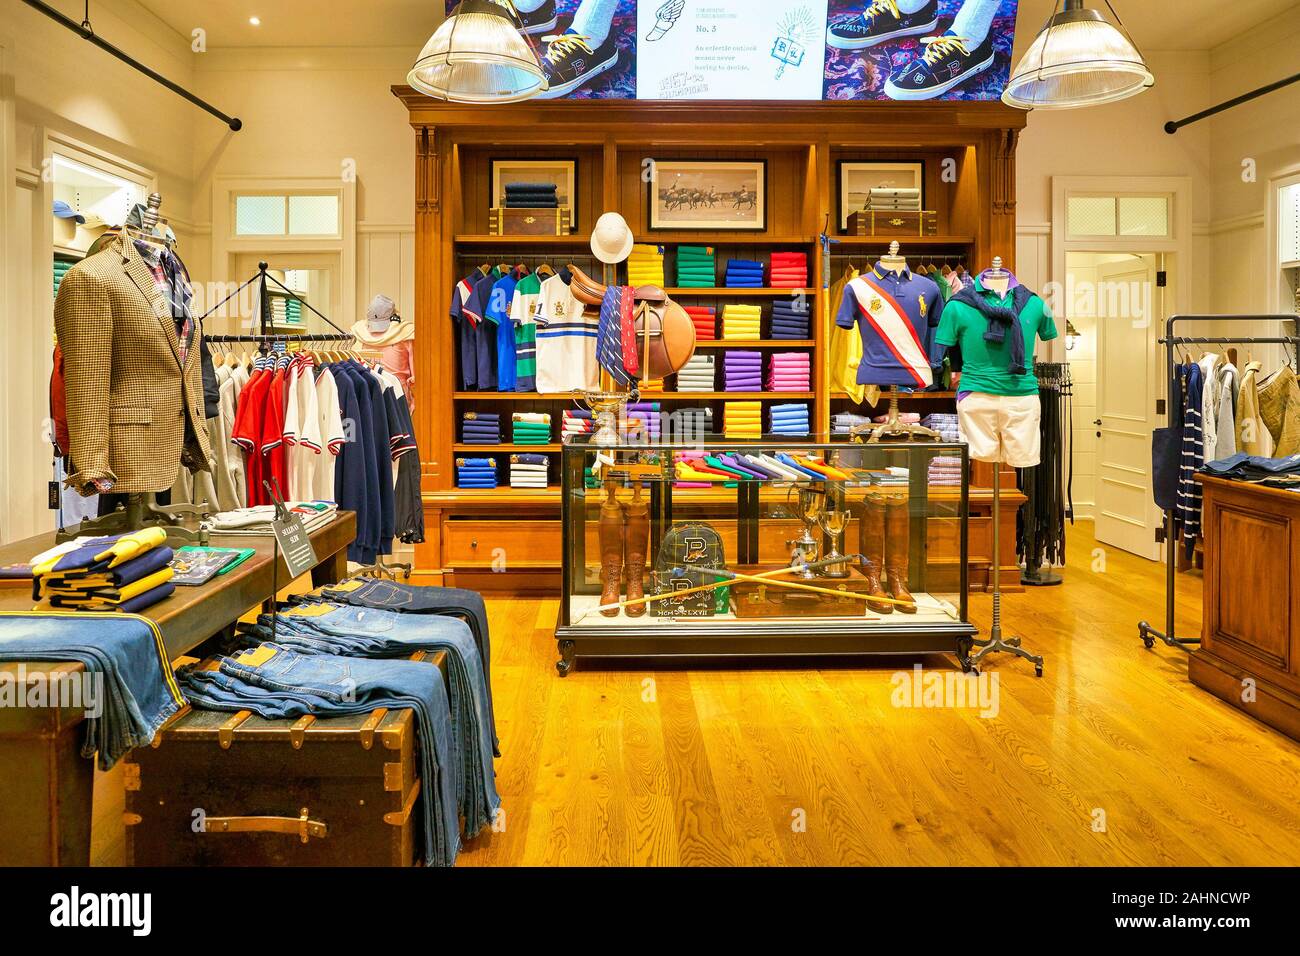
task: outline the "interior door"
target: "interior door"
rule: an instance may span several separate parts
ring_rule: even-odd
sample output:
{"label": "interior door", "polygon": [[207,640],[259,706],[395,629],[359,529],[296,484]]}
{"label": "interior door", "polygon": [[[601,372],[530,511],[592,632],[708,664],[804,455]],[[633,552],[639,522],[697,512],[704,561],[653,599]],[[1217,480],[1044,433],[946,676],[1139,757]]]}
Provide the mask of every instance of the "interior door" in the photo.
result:
{"label": "interior door", "polygon": [[1157,425],[1156,400],[1161,393],[1157,366],[1161,317],[1156,311],[1156,263],[1152,255],[1098,264],[1098,304],[1106,303],[1097,323],[1097,475],[1095,531],[1098,542],[1158,561],[1162,550],[1154,537],[1163,517],[1154,504],[1150,468],[1151,433]]}

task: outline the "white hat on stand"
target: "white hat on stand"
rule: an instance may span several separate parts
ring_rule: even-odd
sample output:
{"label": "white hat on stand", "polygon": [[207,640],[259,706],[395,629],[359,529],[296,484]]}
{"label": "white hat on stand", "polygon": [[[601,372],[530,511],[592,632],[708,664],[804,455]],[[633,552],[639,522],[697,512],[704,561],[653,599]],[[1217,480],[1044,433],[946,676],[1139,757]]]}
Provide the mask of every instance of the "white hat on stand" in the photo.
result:
{"label": "white hat on stand", "polygon": [[598,219],[591,237],[591,248],[596,259],[605,264],[617,264],[627,259],[631,252],[635,241],[632,231],[623,216],[616,212],[607,212]]}

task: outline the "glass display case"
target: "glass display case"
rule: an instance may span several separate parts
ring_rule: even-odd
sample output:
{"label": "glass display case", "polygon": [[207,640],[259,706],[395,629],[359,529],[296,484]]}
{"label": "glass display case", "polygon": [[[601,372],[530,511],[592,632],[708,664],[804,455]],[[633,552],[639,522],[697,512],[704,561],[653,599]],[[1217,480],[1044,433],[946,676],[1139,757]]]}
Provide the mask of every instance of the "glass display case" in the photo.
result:
{"label": "glass display case", "polygon": [[598,446],[585,441],[565,445],[562,455],[563,593],[556,632],[561,676],[582,659],[703,659],[948,654],[967,670],[976,629],[969,623],[967,603],[968,466],[966,445],[939,441],[868,444],[742,440],[718,437],[680,444]]}

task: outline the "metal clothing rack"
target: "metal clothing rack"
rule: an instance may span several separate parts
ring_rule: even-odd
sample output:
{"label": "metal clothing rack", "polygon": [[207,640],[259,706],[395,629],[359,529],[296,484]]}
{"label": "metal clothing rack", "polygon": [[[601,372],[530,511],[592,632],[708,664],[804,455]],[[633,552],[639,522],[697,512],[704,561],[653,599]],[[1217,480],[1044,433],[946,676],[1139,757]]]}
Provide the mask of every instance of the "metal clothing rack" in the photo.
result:
{"label": "metal clothing rack", "polygon": [[[241,284],[199,318],[200,324],[254,283],[258,283],[259,323],[260,334],[255,336],[244,335],[231,336],[217,335],[204,337],[212,342],[289,341],[338,341],[340,336],[349,339],[355,338],[351,333],[339,327],[326,316],[268,272],[268,262],[260,261],[258,273]],[[267,332],[272,318],[267,283],[272,283],[289,296],[294,299],[339,333],[339,335],[284,334]]]}
{"label": "metal clothing rack", "polygon": [[[1290,345],[1289,362],[1295,368],[1300,350],[1300,314],[1276,314],[1218,315],[1176,315],[1167,319],[1165,336],[1158,340],[1166,349],[1166,385],[1167,393],[1166,412],[1172,414],[1172,403],[1182,397],[1172,394],[1176,363],[1176,351],[1180,346],[1197,345]],[[1156,640],[1191,654],[1200,643],[1200,637],[1178,637],[1176,633],[1175,610],[1175,594],[1177,547],[1174,512],[1167,509],[1164,513],[1163,533],[1166,552],[1166,619],[1164,632],[1158,630],[1144,620],[1138,623],[1139,636],[1147,649],[1153,648]],[[1291,323],[1292,336],[1197,336],[1175,335],[1175,324],[1183,322],[1270,322]]]}
{"label": "metal clothing rack", "polygon": [[[269,350],[276,342],[353,342],[356,338],[354,334],[339,327],[326,316],[268,272],[268,263],[262,260],[259,264],[258,273],[244,282],[202,316],[200,323],[254,283],[258,283],[259,321],[259,334],[205,335],[205,340],[212,343],[257,343]],[[268,287],[271,283],[305,307],[337,332],[331,333],[276,333],[267,331],[271,317]],[[359,576],[396,580],[397,571],[402,571],[404,579],[409,579],[414,567],[408,563],[386,564],[383,555],[377,555],[375,563],[362,568],[357,572]]]}

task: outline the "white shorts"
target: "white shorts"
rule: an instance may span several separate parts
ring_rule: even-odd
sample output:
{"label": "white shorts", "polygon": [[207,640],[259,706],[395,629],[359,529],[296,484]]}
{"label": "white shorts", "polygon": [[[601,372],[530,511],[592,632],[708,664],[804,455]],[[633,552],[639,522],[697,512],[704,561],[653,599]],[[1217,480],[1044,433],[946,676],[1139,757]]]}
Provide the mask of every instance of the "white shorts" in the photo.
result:
{"label": "white shorts", "polygon": [[985,462],[1004,462],[1017,469],[1039,464],[1041,450],[1040,427],[1041,407],[1038,395],[1018,396],[1000,396],[972,391],[957,402],[960,437],[968,444],[970,459]]}

